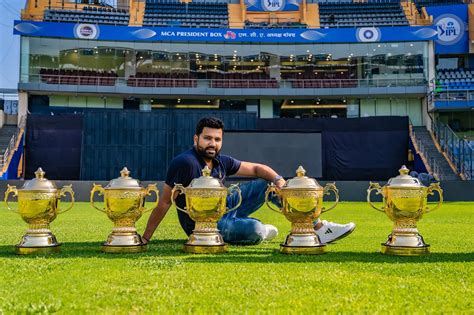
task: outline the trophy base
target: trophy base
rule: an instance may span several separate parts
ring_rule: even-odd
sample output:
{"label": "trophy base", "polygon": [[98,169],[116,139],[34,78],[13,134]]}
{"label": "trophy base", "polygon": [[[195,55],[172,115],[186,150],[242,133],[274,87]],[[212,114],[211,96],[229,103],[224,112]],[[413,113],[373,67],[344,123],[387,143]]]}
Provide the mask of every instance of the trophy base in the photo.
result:
{"label": "trophy base", "polygon": [[280,248],[280,252],[284,254],[308,255],[317,255],[326,253],[326,245],[311,246],[305,247],[288,246],[281,243]]}
{"label": "trophy base", "polygon": [[280,252],[284,254],[296,254],[311,255],[324,254],[326,246],[320,243],[318,236],[314,233],[294,234],[290,234],[286,238],[285,243],[280,245]]}
{"label": "trophy base", "polygon": [[105,244],[102,247],[102,251],[105,253],[137,253],[146,252],[147,250],[147,246],[146,244],[138,245],[132,245],[116,246]]}
{"label": "trophy base", "polygon": [[107,241],[102,245],[102,251],[106,253],[136,253],[145,252],[147,249],[147,245],[142,243],[141,237],[138,233],[134,231],[128,232],[119,232],[113,231],[108,237]]}
{"label": "trophy base", "polygon": [[422,247],[411,247],[393,246],[382,244],[381,253],[386,255],[401,256],[418,256],[425,255],[430,253],[429,246],[431,245],[426,245]]}
{"label": "trophy base", "polygon": [[57,244],[57,245],[45,247],[23,247],[16,245],[15,248],[15,253],[19,255],[46,255],[59,253],[61,244]]}
{"label": "trophy base", "polygon": [[392,232],[388,237],[387,243],[382,243],[382,248],[381,252],[388,255],[407,256],[417,256],[422,255],[429,254],[429,245],[425,243],[423,238],[420,234],[415,232],[411,233]]}
{"label": "trophy base", "polygon": [[61,244],[57,242],[55,235],[50,232],[48,228],[37,232],[34,230],[29,230],[22,238],[19,244],[15,245],[15,252],[20,255],[37,254],[48,254],[59,253]]}
{"label": "trophy base", "polygon": [[185,244],[183,247],[183,251],[187,253],[200,254],[215,254],[224,253],[228,251],[228,246],[227,244],[215,245],[197,245]]}

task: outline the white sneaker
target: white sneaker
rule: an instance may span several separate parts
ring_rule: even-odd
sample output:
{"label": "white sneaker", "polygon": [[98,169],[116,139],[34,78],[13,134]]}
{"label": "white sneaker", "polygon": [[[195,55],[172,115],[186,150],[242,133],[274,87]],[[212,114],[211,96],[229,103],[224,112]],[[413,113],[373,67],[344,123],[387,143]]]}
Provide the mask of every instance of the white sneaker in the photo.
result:
{"label": "white sneaker", "polygon": [[268,224],[264,224],[264,226],[266,230],[266,234],[263,239],[265,241],[269,241],[275,238],[278,234],[278,230],[275,226]]}
{"label": "white sneaker", "polygon": [[325,220],[321,220],[322,225],[319,229],[315,230],[315,231],[318,236],[321,243],[324,244],[330,243],[347,236],[355,229],[355,223],[351,222],[347,224],[338,224],[333,222],[329,222]]}

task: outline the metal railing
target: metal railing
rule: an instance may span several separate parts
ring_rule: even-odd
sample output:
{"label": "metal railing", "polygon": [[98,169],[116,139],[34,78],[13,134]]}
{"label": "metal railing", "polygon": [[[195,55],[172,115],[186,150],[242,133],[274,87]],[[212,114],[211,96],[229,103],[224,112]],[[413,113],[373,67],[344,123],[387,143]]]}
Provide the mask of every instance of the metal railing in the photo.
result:
{"label": "metal railing", "polygon": [[233,78],[197,79],[192,77],[186,78],[156,78],[134,77],[88,76],[73,75],[67,74],[62,75],[44,74],[37,74],[33,75],[21,75],[21,83],[42,83],[52,85],[97,86],[120,86],[162,88],[180,88],[184,87],[191,88],[296,88],[352,88],[385,87],[383,88],[398,87],[427,86],[427,81],[424,79],[406,79],[392,78],[374,79],[370,78],[360,79],[300,79],[296,78],[280,79],[273,78],[261,79],[241,79]]}
{"label": "metal railing", "polygon": [[460,139],[451,128],[440,121],[432,121],[432,130],[442,149],[455,166],[458,172],[464,176],[468,180],[474,180],[474,150],[465,139]]}
{"label": "metal railing", "polygon": [[17,128],[17,129],[10,139],[10,140],[4,152],[0,157],[0,174],[3,174],[6,170],[11,159],[17,147],[17,143],[19,139],[22,135],[26,125],[26,118],[27,117],[23,116],[20,118],[20,122]]}

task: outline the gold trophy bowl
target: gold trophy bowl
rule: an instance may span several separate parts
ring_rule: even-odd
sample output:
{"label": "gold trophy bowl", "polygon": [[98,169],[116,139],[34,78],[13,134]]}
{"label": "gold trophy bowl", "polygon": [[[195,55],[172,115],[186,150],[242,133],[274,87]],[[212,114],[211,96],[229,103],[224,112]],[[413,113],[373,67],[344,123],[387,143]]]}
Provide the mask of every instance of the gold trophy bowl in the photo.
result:
{"label": "gold trophy bowl", "polygon": [[[172,202],[178,210],[186,212],[195,223],[195,228],[183,248],[184,252],[197,254],[220,253],[226,252],[228,248],[223,239],[217,227],[217,222],[226,212],[234,210],[240,206],[242,199],[240,189],[236,184],[232,185],[227,189],[220,180],[212,177],[210,169],[206,166],[202,171],[202,176],[193,180],[188,187],[184,187],[180,184],[175,184],[172,193]],[[227,195],[235,190],[239,195],[239,201],[237,205],[230,209],[226,208],[226,203]],[[186,204],[185,210],[175,204],[175,193],[181,194],[185,194]]]}
{"label": "gold trophy bowl", "polygon": [[[266,192],[265,201],[267,206],[272,210],[284,215],[291,223],[291,232],[287,236],[285,241],[280,247],[280,252],[286,254],[321,254],[325,253],[325,245],[320,243],[320,241],[314,230],[314,221],[319,218],[320,214],[335,208],[339,200],[338,190],[334,183],[329,183],[324,187],[320,186],[316,180],[305,176],[306,171],[300,165],[296,172],[297,176],[287,181],[281,189],[277,189],[273,184],[270,184]],[[329,208],[323,208],[323,196],[330,194],[330,190],[334,192],[336,199],[334,204]],[[282,208],[274,208],[269,201],[270,193],[275,193],[281,201]]]}
{"label": "gold trophy bowl", "polygon": [[[141,186],[137,180],[130,177],[128,169],[125,166],[120,173],[121,177],[111,180],[105,188],[100,185],[94,184],[90,194],[90,203],[96,209],[105,213],[114,224],[114,228],[102,247],[102,251],[108,253],[130,253],[143,252],[147,250],[147,245],[143,243],[141,236],[136,231],[135,224],[145,212],[151,211],[157,206],[159,198],[159,191],[155,184],[150,184],[145,188]],[[96,192],[104,196],[105,208],[98,208],[94,202],[94,196]],[[145,208],[145,200],[146,196],[151,195],[153,191],[156,195],[156,200],[151,208]]]}
{"label": "gold trophy bowl", "polygon": [[[394,227],[386,242],[382,244],[382,253],[387,255],[410,256],[417,256],[429,253],[429,245],[425,243],[423,238],[419,233],[417,227],[417,222],[422,218],[425,213],[432,211],[440,207],[443,201],[443,192],[438,183],[434,183],[427,187],[421,184],[418,179],[408,175],[409,171],[404,165],[399,171],[400,175],[389,180],[386,186],[381,187],[380,184],[371,182],[367,192],[367,201],[372,208],[385,213],[394,223]],[[376,191],[376,194],[381,194],[383,198],[383,208],[379,208],[372,204],[370,197],[372,191]],[[432,210],[427,205],[427,195],[433,195],[435,191],[439,194],[439,202]]]}
{"label": "gold trophy bowl", "polygon": [[[58,190],[53,182],[48,180],[44,177],[45,173],[40,167],[35,173],[35,178],[26,182],[21,189],[8,185],[4,200],[8,209],[19,214],[29,227],[19,244],[15,245],[15,252],[20,255],[33,254],[47,254],[59,252],[61,244],[57,242],[55,235],[51,231],[49,225],[56,218],[58,214],[63,213],[71,209],[74,204],[74,194],[71,185],[64,186],[62,189]],[[71,198],[71,206],[61,211],[59,207],[61,197],[66,195],[68,192]],[[11,208],[8,202],[8,198],[11,193],[18,198],[18,209]]]}

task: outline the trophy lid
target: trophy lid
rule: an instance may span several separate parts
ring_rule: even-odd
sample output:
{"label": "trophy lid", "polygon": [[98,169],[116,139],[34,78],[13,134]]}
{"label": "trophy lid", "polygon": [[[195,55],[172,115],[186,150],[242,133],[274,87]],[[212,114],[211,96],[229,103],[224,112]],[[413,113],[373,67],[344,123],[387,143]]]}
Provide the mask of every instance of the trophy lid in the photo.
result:
{"label": "trophy lid", "polygon": [[29,191],[49,191],[56,190],[57,188],[55,184],[51,181],[44,177],[45,173],[40,166],[35,173],[35,178],[32,179],[28,181],[26,181],[22,188],[22,190]]}
{"label": "trophy lid", "polygon": [[423,187],[423,186],[418,179],[409,175],[409,170],[404,164],[399,171],[400,175],[397,176],[393,178],[390,178],[386,186],[393,187]]}
{"label": "trophy lid", "polygon": [[214,189],[225,188],[221,181],[219,179],[211,177],[211,171],[207,165],[206,165],[202,171],[202,176],[199,177],[192,180],[188,188],[192,188],[196,189],[203,188],[212,188]]}
{"label": "trophy lid", "polygon": [[306,170],[301,166],[300,165],[296,171],[297,176],[287,181],[282,189],[322,189],[322,188],[316,180],[312,178],[305,176]]}
{"label": "trophy lid", "polygon": [[139,183],[139,181],[129,176],[130,175],[130,171],[125,166],[120,172],[121,176],[117,178],[111,180],[105,188],[106,189],[140,189],[142,188]]}

